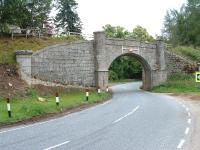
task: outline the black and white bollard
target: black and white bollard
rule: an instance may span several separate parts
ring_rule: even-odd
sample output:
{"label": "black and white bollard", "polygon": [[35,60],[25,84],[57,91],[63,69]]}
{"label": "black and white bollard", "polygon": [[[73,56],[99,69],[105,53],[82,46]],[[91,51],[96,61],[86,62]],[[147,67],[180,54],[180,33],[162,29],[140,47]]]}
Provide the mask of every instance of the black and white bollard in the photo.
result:
{"label": "black and white bollard", "polygon": [[99,86],[97,90],[98,94],[101,94],[101,90]]}
{"label": "black and white bollard", "polygon": [[60,100],[58,92],[57,91],[55,95],[56,97],[56,105],[59,106]]}
{"label": "black and white bollard", "polygon": [[90,100],[89,99],[89,89],[87,89],[85,90],[86,94],[86,101]]}
{"label": "black and white bollard", "polygon": [[106,92],[109,92],[109,87],[107,85],[106,89]]}
{"label": "black and white bollard", "polygon": [[10,98],[7,98],[7,109],[9,118],[11,118],[12,117],[11,110],[10,102]]}

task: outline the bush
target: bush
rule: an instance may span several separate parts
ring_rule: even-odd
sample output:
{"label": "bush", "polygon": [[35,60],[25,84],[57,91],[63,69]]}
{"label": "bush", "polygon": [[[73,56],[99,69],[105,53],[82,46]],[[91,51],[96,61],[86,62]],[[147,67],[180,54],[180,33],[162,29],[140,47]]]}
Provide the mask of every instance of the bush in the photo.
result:
{"label": "bush", "polygon": [[27,96],[33,98],[37,98],[38,96],[38,92],[36,90],[32,89],[28,89],[26,95]]}
{"label": "bush", "polygon": [[175,93],[198,93],[200,92],[198,83],[195,82],[195,78],[194,74],[186,74],[182,73],[184,74],[176,74],[172,75],[168,78],[167,82],[161,85],[157,86],[152,89],[152,91],[157,92],[172,93],[170,92]]}
{"label": "bush", "polygon": [[117,73],[112,70],[110,70],[109,73],[109,81],[114,81],[119,79]]}
{"label": "bush", "polygon": [[177,47],[171,50],[173,51],[184,56],[193,61],[195,61],[200,62],[200,50],[198,49],[196,49],[192,47],[188,47],[180,46],[182,47]]}

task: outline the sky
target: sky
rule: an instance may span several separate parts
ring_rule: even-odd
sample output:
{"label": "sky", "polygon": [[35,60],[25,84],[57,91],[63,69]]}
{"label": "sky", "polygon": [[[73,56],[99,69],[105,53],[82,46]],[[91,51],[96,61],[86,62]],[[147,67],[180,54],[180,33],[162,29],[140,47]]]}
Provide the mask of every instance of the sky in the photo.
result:
{"label": "sky", "polygon": [[83,34],[93,34],[94,31],[101,31],[103,25],[110,24],[114,26],[121,26],[125,28],[130,31],[137,25],[141,25],[142,27],[146,28],[149,33],[154,36],[161,34],[161,29],[163,26],[164,16],[166,15],[166,11],[173,8],[178,9],[182,6],[182,4],[186,3],[186,0],[76,0],[78,7],[77,11],[81,20],[83,24]]}

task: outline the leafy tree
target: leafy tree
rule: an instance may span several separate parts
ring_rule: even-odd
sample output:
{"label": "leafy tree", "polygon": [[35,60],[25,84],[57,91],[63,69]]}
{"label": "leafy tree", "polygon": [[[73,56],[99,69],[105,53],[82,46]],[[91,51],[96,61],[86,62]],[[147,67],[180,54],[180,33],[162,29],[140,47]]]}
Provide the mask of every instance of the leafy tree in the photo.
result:
{"label": "leafy tree", "polygon": [[134,57],[130,56],[124,56],[120,57],[115,60],[114,60],[109,69],[109,80],[113,80],[126,79],[141,79],[142,73],[142,67],[140,63]]}
{"label": "leafy tree", "polygon": [[28,17],[29,13],[25,6],[25,0],[1,0],[0,5],[0,32],[5,32],[7,28],[7,25],[10,24],[19,26],[23,26],[25,22],[28,22]]}
{"label": "leafy tree", "polygon": [[112,38],[134,38],[141,41],[150,41],[148,42],[154,41],[154,38],[150,35],[149,34],[146,29],[140,26],[139,25],[134,28],[132,32],[127,31],[124,27],[118,26],[113,26],[109,24],[108,24],[104,26],[103,27],[103,28],[107,36],[107,37]]}
{"label": "leafy tree", "polygon": [[7,32],[7,26],[10,25],[14,25],[18,26],[22,28],[27,28],[28,26],[35,27],[41,27],[45,19],[46,20],[48,16],[48,15],[51,10],[51,6],[52,0],[41,0],[43,1],[35,0],[0,0],[0,33]]}
{"label": "leafy tree", "polygon": [[34,27],[42,27],[42,25],[44,22],[44,21],[48,19],[48,16],[52,8],[52,0],[27,0],[26,5],[27,10],[28,8],[29,14],[29,26]]}
{"label": "leafy tree", "polygon": [[187,19],[188,23],[188,28],[189,34],[188,32],[189,38],[189,43],[193,44],[195,46],[200,46],[200,0],[188,0],[187,2],[186,11],[188,15]]}
{"label": "leafy tree", "polygon": [[130,34],[126,29],[125,31],[125,28],[118,26],[116,26],[116,27],[109,24],[108,24],[104,26],[103,27],[103,28],[107,36],[107,37],[112,38],[124,38],[129,37],[129,33]]}
{"label": "leafy tree", "polygon": [[61,28],[65,31],[63,32],[76,32],[81,33],[82,27],[80,19],[77,12],[76,11],[78,5],[75,0],[57,0],[58,4],[58,6],[57,6],[59,10],[58,14],[56,16],[55,20],[57,23],[57,28]]}
{"label": "leafy tree", "polygon": [[137,25],[135,29],[134,27],[132,34],[131,32],[132,36],[133,37],[141,41],[147,41],[151,42],[155,40],[154,39],[151,35],[150,36],[146,29],[138,25],[138,27]]}
{"label": "leafy tree", "polygon": [[182,6],[179,11],[177,10],[172,10],[168,11],[165,17],[164,28],[162,32],[163,32],[163,36],[168,39],[168,41],[174,45],[190,45],[199,46],[200,44],[200,0],[187,0],[187,4]]}

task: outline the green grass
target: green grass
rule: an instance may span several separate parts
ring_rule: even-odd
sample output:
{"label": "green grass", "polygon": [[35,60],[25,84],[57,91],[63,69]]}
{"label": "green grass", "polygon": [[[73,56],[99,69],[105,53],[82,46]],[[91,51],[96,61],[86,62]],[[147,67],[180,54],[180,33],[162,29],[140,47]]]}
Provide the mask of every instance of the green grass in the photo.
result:
{"label": "green grass", "polygon": [[27,97],[20,99],[17,97],[12,99],[11,104],[12,114],[12,118],[9,118],[7,113],[7,109],[6,102],[3,98],[0,97],[0,125],[5,124],[7,124],[17,122],[31,118],[42,116],[46,114],[55,113],[57,113],[70,109],[83,105],[88,104],[90,104],[102,101],[109,98],[112,95],[109,93],[103,92],[99,95],[95,92],[91,92],[89,97],[89,101],[86,101],[84,92],[76,92],[68,93],[60,95],[60,105],[56,107],[55,98],[56,97],[50,96],[52,97],[47,97],[46,96],[47,100],[46,102],[41,102],[37,100],[38,95],[37,95],[36,91],[32,90],[31,89],[29,93],[28,91]]}
{"label": "green grass", "polygon": [[159,86],[153,88],[152,90],[153,92],[164,93],[193,93],[200,94],[200,83],[196,83],[195,80],[195,75],[181,74],[175,74],[168,78],[167,82]]}
{"label": "green grass", "polygon": [[200,62],[200,49],[196,48],[196,49],[192,47],[181,46],[174,48],[173,48],[170,50],[180,55],[184,56],[189,59],[193,61]]}
{"label": "green grass", "polygon": [[40,38],[28,38],[28,39],[20,37],[13,39],[15,40],[10,40],[12,39],[7,37],[1,38],[0,39],[0,64],[16,64],[15,54],[15,50],[31,50],[36,51],[51,45],[63,43],[75,41],[79,40],[83,40],[79,37],[75,36],[68,36],[66,37],[58,37],[60,38],[47,37],[39,39]]}

